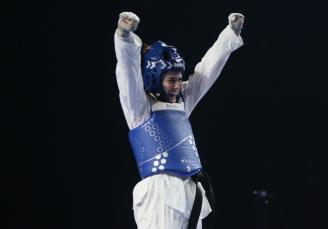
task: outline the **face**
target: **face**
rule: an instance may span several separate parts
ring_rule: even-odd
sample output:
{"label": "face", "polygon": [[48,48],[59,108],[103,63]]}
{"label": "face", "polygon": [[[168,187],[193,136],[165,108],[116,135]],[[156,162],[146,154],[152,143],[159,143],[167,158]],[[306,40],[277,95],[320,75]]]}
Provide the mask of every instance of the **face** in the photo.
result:
{"label": "face", "polygon": [[182,76],[181,72],[168,72],[164,74],[164,77],[162,85],[165,92],[169,99],[169,103],[173,103],[177,102],[177,97],[180,93],[182,88]]}

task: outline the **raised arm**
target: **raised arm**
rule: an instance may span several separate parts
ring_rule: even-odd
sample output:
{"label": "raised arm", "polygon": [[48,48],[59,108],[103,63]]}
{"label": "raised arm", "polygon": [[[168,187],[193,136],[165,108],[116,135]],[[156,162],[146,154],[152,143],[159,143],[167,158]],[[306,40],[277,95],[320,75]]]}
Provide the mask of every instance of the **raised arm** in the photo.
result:
{"label": "raised arm", "polygon": [[144,120],[145,116],[149,116],[149,101],[144,90],[141,68],[141,54],[140,54],[142,43],[141,39],[133,32],[137,29],[140,20],[138,16],[131,12],[122,12],[119,17],[117,29],[114,36],[115,50],[117,60],[116,75],[119,91],[120,100],[127,123],[131,130],[141,124]]}
{"label": "raised arm", "polygon": [[207,52],[200,62],[196,66],[193,74],[189,78],[189,80],[183,84],[183,91],[182,91],[185,101],[185,106],[187,114],[190,115],[192,111],[200,100],[205,94],[213,84],[219,76],[223,68],[231,53],[238,48],[243,45],[243,41],[240,35],[244,20],[244,16],[238,13],[231,13],[228,18],[229,25],[221,32],[218,38],[211,48]]}

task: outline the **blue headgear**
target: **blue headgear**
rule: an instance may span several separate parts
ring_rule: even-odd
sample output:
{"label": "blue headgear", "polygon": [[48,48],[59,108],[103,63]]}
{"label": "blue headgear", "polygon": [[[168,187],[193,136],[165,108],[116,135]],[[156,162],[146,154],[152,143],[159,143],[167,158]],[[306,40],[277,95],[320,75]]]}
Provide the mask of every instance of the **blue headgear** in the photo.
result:
{"label": "blue headgear", "polygon": [[155,96],[160,100],[164,100],[168,96],[164,92],[162,86],[162,80],[163,80],[161,76],[165,73],[169,71],[180,71],[183,73],[185,69],[185,63],[181,56],[179,55],[178,51],[175,47],[166,45],[164,42],[158,41],[151,45],[151,47],[144,56],[143,75],[144,88],[147,93],[150,93]]}

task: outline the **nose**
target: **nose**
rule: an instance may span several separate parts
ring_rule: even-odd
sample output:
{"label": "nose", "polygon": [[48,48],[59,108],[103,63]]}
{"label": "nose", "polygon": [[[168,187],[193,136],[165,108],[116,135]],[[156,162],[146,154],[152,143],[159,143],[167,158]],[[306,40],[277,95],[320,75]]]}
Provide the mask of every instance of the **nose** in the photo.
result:
{"label": "nose", "polygon": [[176,81],[173,86],[175,90],[176,89],[179,89],[180,91],[181,87],[181,81]]}

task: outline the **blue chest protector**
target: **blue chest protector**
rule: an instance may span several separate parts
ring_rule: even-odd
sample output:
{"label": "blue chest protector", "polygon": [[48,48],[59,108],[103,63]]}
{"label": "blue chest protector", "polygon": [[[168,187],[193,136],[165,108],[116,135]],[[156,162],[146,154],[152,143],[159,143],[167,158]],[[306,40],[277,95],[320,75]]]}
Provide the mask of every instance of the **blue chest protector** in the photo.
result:
{"label": "blue chest protector", "polygon": [[174,104],[173,105],[159,102],[160,107],[166,106],[170,106],[169,108],[156,110],[152,109],[151,117],[145,123],[129,132],[129,138],[137,163],[142,179],[160,173],[166,173],[181,177],[189,177],[199,173],[202,169],[201,163],[198,154],[190,123],[186,114],[180,103],[180,108],[176,108]]}

